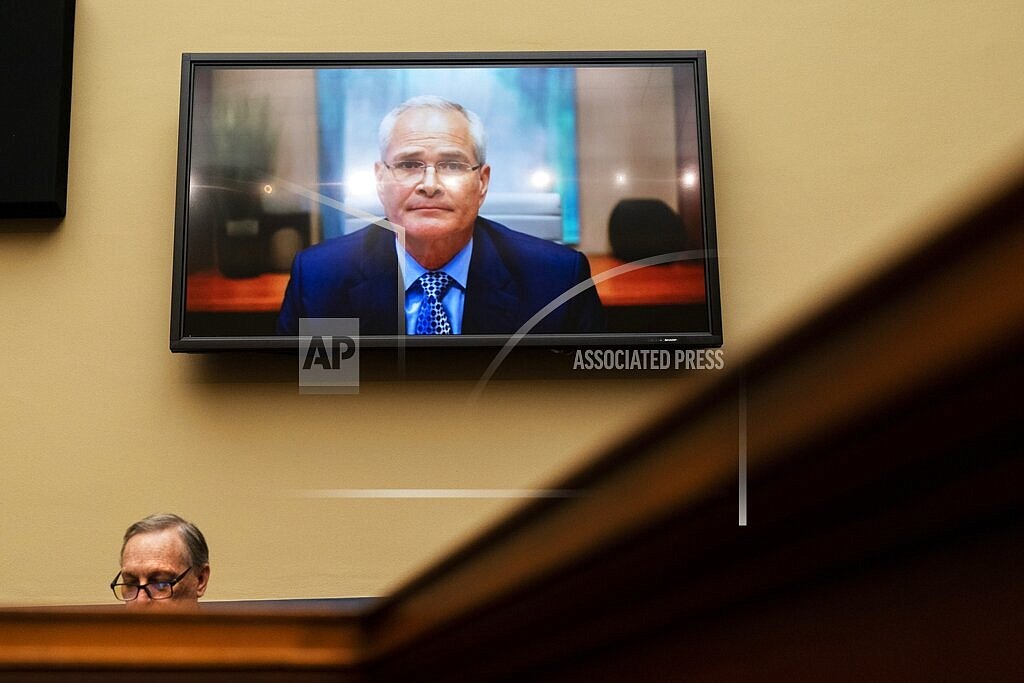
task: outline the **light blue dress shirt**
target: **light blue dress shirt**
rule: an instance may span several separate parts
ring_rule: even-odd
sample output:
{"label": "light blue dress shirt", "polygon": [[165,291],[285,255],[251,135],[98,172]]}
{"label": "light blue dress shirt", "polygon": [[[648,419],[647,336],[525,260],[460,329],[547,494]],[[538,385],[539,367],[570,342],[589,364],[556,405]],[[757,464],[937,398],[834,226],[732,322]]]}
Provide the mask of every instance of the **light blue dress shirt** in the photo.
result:
{"label": "light blue dress shirt", "polygon": [[[461,250],[446,264],[435,270],[445,272],[453,281],[449,289],[442,300],[442,305],[448,315],[454,334],[461,334],[461,328],[469,266],[472,252],[473,242],[472,237],[468,244]],[[420,276],[430,271],[424,268],[413,258],[406,253],[396,237],[395,245],[405,290],[405,311],[407,334],[414,334],[417,316],[425,293],[417,283]]]}

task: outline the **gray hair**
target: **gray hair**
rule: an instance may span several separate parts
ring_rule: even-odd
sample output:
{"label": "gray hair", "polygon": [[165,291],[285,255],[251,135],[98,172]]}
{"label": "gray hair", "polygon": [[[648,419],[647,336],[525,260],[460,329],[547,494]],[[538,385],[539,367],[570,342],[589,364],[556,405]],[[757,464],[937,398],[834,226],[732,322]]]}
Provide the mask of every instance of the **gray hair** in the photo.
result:
{"label": "gray hair", "polygon": [[467,121],[477,163],[484,164],[486,160],[486,134],[483,123],[479,116],[474,112],[457,103],[438,96],[429,95],[410,98],[390,111],[381,121],[378,133],[378,139],[381,158],[385,156],[397,119],[406,112],[412,110],[431,110],[445,112],[456,112],[465,117]]}
{"label": "gray hair", "polygon": [[188,560],[191,566],[198,569],[209,562],[209,550],[205,539],[198,527],[177,515],[164,513],[166,514],[152,514],[130,525],[124,535],[121,550],[122,558],[127,542],[133,537],[142,534],[163,531],[169,529],[177,529],[188,553]]}

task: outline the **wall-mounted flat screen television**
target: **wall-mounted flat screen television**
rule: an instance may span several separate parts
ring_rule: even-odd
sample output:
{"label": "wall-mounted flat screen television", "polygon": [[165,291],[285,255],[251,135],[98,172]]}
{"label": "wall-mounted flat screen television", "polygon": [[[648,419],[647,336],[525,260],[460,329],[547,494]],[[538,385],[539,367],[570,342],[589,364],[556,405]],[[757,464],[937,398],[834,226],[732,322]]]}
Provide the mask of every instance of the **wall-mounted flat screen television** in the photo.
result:
{"label": "wall-mounted flat screen television", "polygon": [[175,351],[297,348],[302,320],[355,318],[362,347],[489,347],[509,344],[563,348],[587,346],[708,347],[722,344],[706,60],[702,51],[634,52],[371,54],[185,54],[182,67],[170,346]]}
{"label": "wall-mounted flat screen television", "polygon": [[15,218],[62,218],[66,215],[71,112],[75,9],[75,0],[35,0],[31,2],[0,0],[0,92],[4,93],[5,102],[0,108],[0,220]]}

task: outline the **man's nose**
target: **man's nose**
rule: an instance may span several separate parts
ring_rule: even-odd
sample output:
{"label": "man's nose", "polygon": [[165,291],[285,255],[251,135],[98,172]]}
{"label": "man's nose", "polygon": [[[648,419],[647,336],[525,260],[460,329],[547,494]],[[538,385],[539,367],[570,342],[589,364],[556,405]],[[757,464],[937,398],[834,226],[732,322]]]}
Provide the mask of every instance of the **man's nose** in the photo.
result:
{"label": "man's nose", "polygon": [[138,597],[133,600],[126,603],[126,607],[130,610],[144,610],[149,609],[151,605],[154,601],[143,591],[140,590]]}
{"label": "man's nose", "polygon": [[433,166],[427,166],[424,170],[424,174],[417,189],[428,196],[432,196],[443,190],[443,186],[438,181],[436,170]]}

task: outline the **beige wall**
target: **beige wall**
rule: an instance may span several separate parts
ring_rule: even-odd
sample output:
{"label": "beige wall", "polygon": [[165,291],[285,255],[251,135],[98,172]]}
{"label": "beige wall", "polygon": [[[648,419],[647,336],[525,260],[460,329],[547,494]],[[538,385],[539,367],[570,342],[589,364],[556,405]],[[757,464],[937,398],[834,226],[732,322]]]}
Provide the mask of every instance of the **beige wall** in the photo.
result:
{"label": "beige wall", "polygon": [[[467,403],[473,382],[366,382],[359,396],[299,396],[291,359],[256,356],[172,356],[167,349],[180,52],[296,51],[708,49],[727,366],[928,232],[942,214],[962,206],[1018,160],[1024,137],[1024,57],[1020,37],[1024,6],[1019,2],[693,3],[549,2],[311,2],[78,0],[68,218],[55,230],[25,221],[0,225],[0,368],[0,507],[0,605],[106,601],[120,535],[127,523],[151,511],[174,510],[199,522],[211,541],[214,569],[209,599],[379,594],[514,504],[507,500],[346,500],[305,498],[294,492],[322,488],[513,488],[542,485],[653,412],[671,394],[701,377],[631,381],[503,381],[491,383],[478,403]],[[410,416],[429,396],[443,403],[425,416],[454,418],[461,427],[446,434],[425,429]]]}

